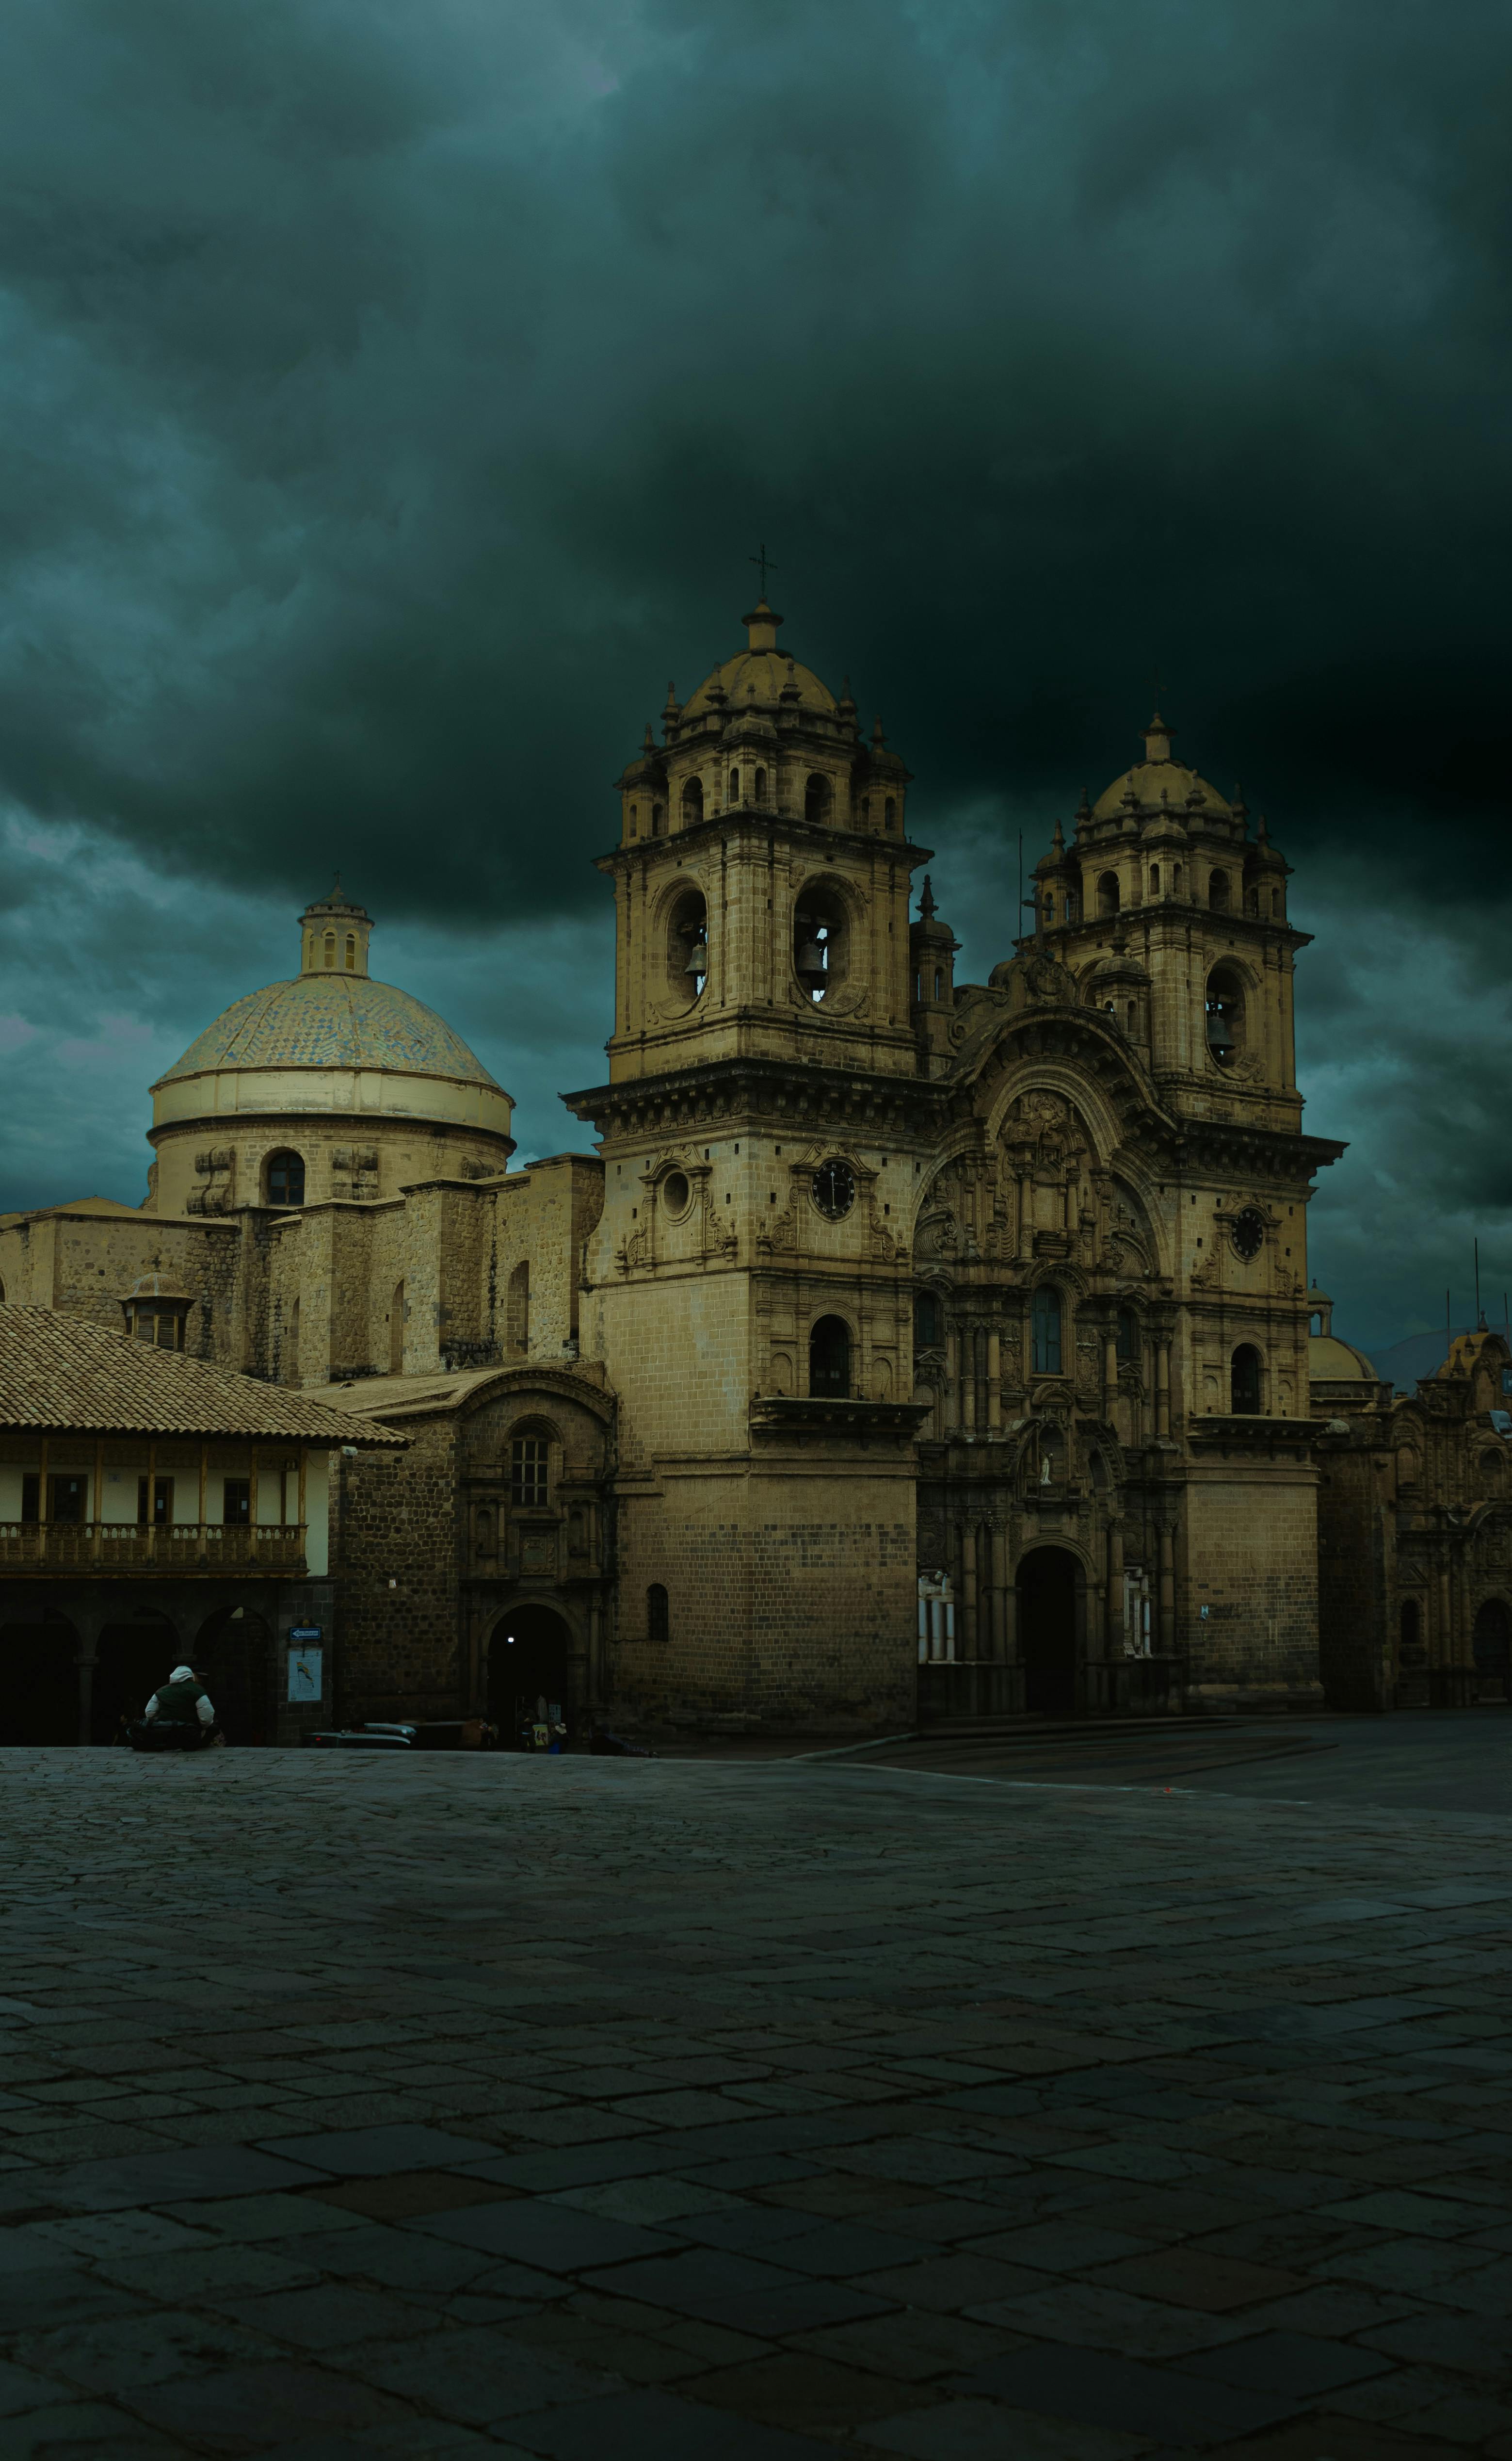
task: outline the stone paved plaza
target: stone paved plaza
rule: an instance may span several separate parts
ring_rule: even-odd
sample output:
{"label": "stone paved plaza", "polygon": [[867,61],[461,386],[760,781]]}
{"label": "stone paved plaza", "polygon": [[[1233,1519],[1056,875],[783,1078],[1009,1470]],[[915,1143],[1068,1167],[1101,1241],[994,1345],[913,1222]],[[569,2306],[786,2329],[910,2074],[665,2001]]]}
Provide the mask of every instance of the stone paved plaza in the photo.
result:
{"label": "stone paved plaza", "polygon": [[[1274,1799],[1151,1784],[1056,1787],[830,1762],[613,1761],[217,1752],[187,1760],[59,1751],[0,1754],[3,1932],[0,1970],[0,2447],[7,2456],[539,2454],[572,2461],[762,2461],[807,2454],[1089,2461],[1221,2451],[1288,2461],[1512,2453],[1505,2318],[1512,2287],[1512,2148],[1505,2087],[1510,1825],[1504,1815]],[[1329,1755],[1288,1762],[1301,1799]]]}

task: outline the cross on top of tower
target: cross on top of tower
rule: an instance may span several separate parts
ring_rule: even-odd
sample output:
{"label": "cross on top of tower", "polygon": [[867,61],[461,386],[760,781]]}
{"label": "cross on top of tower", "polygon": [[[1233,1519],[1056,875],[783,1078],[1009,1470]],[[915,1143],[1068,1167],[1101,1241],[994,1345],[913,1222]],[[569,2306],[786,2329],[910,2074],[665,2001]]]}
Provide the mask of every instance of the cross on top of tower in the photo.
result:
{"label": "cross on top of tower", "polygon": [[774,561],[768,558],[763,541],[757,554],[747,559],[758,567],[760,575],[760,594],[763,601],[766,597],[768,571],[778,569]]}

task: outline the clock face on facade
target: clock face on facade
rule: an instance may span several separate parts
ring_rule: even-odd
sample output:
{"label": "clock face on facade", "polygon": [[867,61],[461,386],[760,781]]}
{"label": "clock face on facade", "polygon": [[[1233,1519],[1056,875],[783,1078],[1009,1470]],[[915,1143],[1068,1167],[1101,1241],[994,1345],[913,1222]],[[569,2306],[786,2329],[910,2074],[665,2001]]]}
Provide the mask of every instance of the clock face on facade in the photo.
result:
{"label": "clock face on facade", "polygon": [[1250,1207],[1243,1209],[1233,1223],[1231,1235],[1234,1248],[1243,1260],[1252,1260],[1259,1252],[1264,1243],[1266,1228],[1264,1218],[1257,1209]]}
{"label": "clock face on facade", "polygon": [[832,1160],[822,1165],[815,1174],[813,1185],[814,1198],[820,1211],[836,1220],[848,1212],[855,1199],[856,1188],[853,1172],[843,1162]]}

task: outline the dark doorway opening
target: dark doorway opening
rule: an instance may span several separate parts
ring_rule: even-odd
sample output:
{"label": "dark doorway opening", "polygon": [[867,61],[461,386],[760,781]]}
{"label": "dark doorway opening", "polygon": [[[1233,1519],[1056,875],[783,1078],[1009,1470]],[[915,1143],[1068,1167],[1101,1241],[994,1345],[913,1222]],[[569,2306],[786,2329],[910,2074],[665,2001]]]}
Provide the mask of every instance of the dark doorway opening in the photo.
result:
{"label": "dark doorway opening", "polygon": [[174,1667],[186,1661],[177,1633],[163,1618],[145,1616],[104,1626],[97,1638],[91,1699],[91,1743],[100,1745],[126,1741],[126,1726],[142,1718],[147,1701],[158,1688],[167,1682]]}
{"label": "dark doorway opening", "polygon": [[1070,1716],[1076,1708],[1076,1561],[1067,1551],[1054,1546],[1033,1549],[1021,1561],[1017,1575],[1020,1653],[1025,1670],[1025,1701],[1027,1709],[1055,1716]]}
{"label": "dark doorway opening", "polygon": [[488,1717],[500,1726],[504,1744],[517,1743],[521,1727],[551,1713],[559,1703],[570,1743],[577,1741],[577,1704],[571,1696],[571,1632],[562,1615],[537,1601],[507,1608],[495,1626],[490,1639],[488,1672]]}
{"label": "dark doorway opening", "polygon": [[10,1623],[0,1625],[0,1662],[6,1673],[0,1691],[0,1745],[32,1746],[76,1745],[78,1739],[78,1708],[77,1638],[71,1624],[59,1616],[34,1624]]}
{"label": "dark doorway opening", "polygon": [[269,1626],[254,1609],[222,1610],[204,1623],[195,1643],[194,1665],[202,1674],[220,1726],[228,1745],[266,1745],[273,1741],[269,1723],[275,1712],[273,1637]]}

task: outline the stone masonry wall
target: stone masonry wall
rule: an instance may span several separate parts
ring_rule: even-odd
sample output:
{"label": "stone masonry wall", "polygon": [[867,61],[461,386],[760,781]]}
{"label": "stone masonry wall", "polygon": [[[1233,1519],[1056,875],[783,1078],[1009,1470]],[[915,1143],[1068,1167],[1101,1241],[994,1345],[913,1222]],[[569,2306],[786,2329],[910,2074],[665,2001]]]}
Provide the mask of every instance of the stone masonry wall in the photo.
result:
{"label": "stone masonry wall", "polygon": [[1319,1702],[1316,1516],[1317,1473],[1304,1463],[1269,1461],[1193,1466],[1180,1542],[1179,1636],[1187,1650],[1193,1703],[1248,1701],[1256,1706]]}
{"label": "stone masonry wall", "polygon": [[463,1706],[457,1527],[458,1496],[456,1422],[410,1421],[408,1451],[334,1458],[340,1472],[332,1484],[332,1564],[339,1569],[339,1715],[344,1722],[400,1716],[456,1717]]}

